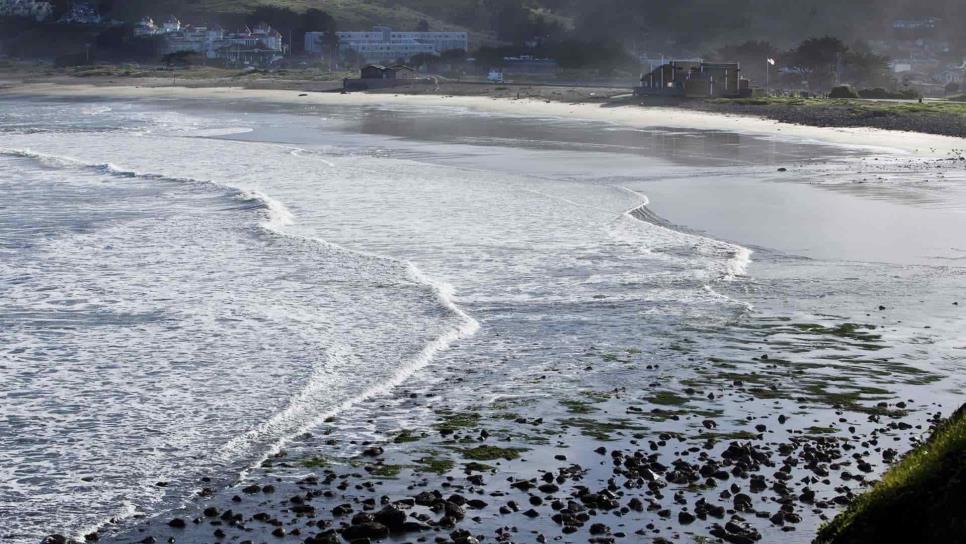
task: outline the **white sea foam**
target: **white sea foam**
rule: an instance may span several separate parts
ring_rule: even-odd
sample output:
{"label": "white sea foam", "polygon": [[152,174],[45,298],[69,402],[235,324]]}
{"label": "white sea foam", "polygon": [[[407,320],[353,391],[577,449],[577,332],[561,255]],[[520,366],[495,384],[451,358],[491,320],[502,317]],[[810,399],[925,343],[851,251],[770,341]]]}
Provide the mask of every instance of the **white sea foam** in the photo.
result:
{"label": "white sea foam", "polygon": [[[354,373],[346,367],[357,363],[348,361],[350,357],[359,358],[354,349],[337,343],[330,345],[296,394],[287,402],[285,407],[262,423],[229,441],[210,457],[219,465],[230,465],[239,458],[259,462],[283,446],[286,440],[319,424],[328,417],[370,396],[388,391],[404,381],[415,371],[430,363],[433,357],[456,341],[474,333],[480,325],[454,303],[451,287],[433,282],[414,265],[368,252],[353,252],[341,246],[319,239],[306,238],[287,232],[286,227],[293,224],[294,218],[286,206],[257,190],[229,188],[226,184],[140,171],[111,163],[86,162],[74,157],[39,152],[28,149],[0,149],[0,155],[30,159],[50,169],[83,171],[117,178],[232,190],[235,198],[245,202],[257,202],[266,219],[260,224],[267,231],[303,245],[314,243],[330,252],[358,255],[388,271],[396,270],[410,282],[421,287],[457,322],[426,344],[415,354],[393,364],[386,374],[373,373],[376,378],[356,392],[347,391],[342,400],[332,404],[333,394]],[[137,505],[129,504],[108,516],[114,519],[122,519],[146,508],[160,500],[157,489],[144,480],[137,491],[129,489]],[[262,459],[253,459],[252,454],[260,454]],[[163,470],[150,471],[160,475]]]}

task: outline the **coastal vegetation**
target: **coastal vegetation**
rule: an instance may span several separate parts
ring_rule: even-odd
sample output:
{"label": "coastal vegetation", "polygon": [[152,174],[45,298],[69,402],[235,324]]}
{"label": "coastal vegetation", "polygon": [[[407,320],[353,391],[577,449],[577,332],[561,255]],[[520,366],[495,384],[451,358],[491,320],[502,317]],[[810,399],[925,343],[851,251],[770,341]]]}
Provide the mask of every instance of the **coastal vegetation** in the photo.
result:
{"label": "coastal vegetation", "polygon": [[884,542],[919,542],[924,543],[961,542],[966,532],[966,405],[936,427],[927,441],[888,470],[877,484],[868,492],[858,497],[849,507],[821,529],[814,544],[858,544]]}

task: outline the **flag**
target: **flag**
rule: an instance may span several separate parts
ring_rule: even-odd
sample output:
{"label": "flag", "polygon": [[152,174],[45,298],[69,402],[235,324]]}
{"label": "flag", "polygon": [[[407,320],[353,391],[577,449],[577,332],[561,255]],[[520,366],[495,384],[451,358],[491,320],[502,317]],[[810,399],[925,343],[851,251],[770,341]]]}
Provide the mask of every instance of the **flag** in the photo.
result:
{"label": "flag", "polygon": [[767,60],[768,64],[773,66],[777,64],[776,63],[775,59],[771,58],[767,58]]}

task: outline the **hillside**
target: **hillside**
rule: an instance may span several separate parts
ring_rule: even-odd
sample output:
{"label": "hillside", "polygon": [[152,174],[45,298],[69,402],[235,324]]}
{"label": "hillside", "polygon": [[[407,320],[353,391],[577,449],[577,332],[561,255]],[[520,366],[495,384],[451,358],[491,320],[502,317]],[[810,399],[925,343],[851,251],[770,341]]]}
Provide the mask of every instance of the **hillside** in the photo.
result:
{"label": "hillside", "polygon": [[846,41],[891,38],[891,22],[898,18],[932,16],[943,17],[945,27],[958,30],[966,15],[964,4],[953,0],[801,0],[794,2],[776,2],[772,0],[683,0],[676,2],[650,0],[114,0],[113,17],[135,22],[144,13],[160,19],[174,13],[188,22],[216,21],[232,24],[259,6],[283,7],[302,12],[311,8],[323,10],[334,17],[342,29],[365,29],[379,23],[402,29],[414,29],[423,20],[433,29],[461,29],[473,32],[475,42],[496,40],[517,41],[539,35],[558,37],[566,30],[574,30],[579,38],[598,41],[617,40],[634,49],[652,52],[689,50],[699,53],[728,42],[766,39],[782,49],[811,36],[834,35]]}
{"label": "hillside", "polygon": [[113,17],[132,22],[146,14],[158,19],[174,14],[187,21],[221,21],[230,22],[249,13],[257,7],[267,5],[286,8],[301,12],[311,8],[322,9],[334,17],[343,29],[365,29],[377,24],[383,24],[403,29],[413,29],[423,20],[429,23],[431,28],[450,29],[483,30],[483,28],[472,28],[460,22],[461,16],[477,4],[472,0],[259,0],[127,0],[115,2]]}

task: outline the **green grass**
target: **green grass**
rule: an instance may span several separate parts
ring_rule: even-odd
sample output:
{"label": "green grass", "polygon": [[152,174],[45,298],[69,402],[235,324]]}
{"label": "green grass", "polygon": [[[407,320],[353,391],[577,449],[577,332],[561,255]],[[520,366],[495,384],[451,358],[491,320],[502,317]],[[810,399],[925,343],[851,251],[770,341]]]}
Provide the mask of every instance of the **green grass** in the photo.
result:
{"label": "green grass", "polygon": [[792,106],[809,108],[834,107],[848,109],[850,114],[857,117],[873,115],[887,116],[894,115],[945,115],[966,116],[966,95],[956,97],[951,97],[943,101],[933,100],[920,103],[916,100],[896,101],[882,101],[859,99],[825,99],[819,98],[809,99],[790,97],[761,97],[734,99],[705,99],[708,104],[736,105],[756,107],[781,106]]}
{"label": "green grass", "polygon": [[820,529],[814,544],[857,544],[885,542],[914,542],[920,544],[962,542],[966,531],[966,405],[935,430],[927,442],[913,451],[890,469],[870,491],[858,497],[848,509]]}

